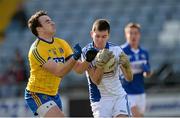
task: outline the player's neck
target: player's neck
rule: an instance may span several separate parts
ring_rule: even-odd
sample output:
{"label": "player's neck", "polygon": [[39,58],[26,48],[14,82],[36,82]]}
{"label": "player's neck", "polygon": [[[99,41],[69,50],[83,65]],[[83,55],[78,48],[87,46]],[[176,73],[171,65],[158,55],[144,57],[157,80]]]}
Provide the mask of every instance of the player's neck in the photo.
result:
{"label": "player's neck", "polygon": [[106,47],[104,46],[95,46],[97,45],[93,46],[98,49],[104,49]]}
{"label": "player's neck", "polygon": [[51,35],[39,35],[39,38],[41,38],[46,41],[48,42],[52,42],[53,38],[53,36]]}
{"label": "player's neck", "polygon": [[98,45],[94,43],[94,47],[98,49],[104,49],[106,44],[102,45],[103,44],[99,45]]}
{"label": "player's neck", "polygon": [[139,46],[137,45],[130,44],[131,48],[136,50],[139,49]]}

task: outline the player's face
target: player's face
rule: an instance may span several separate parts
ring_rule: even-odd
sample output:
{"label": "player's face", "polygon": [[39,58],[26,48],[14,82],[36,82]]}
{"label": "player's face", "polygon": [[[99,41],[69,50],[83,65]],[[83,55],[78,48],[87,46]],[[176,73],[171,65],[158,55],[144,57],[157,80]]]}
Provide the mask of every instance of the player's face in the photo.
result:
{"label": "player's face", "polygon": [[126,28],[125,34],[127,41],[130,45],[138,47],[137,46],[139,45],[140,39],[140,35],[141,37],[140,31],[136,28],[128,28],[127,30]]}
{"label": "player's face", "polygon": [[41,25],[41,27],[38,27],[41,29],[39,31],[44,33],[47,34],[54,35],[56,31],[55,24],[51,19],[49,16],[45,15],[42,16],[38,18],[40,19],[38,19]]}
{"label": "player's face", "polygon": [[109,34],[108,30],[103,31],[99,31],[98,30],[94,31],[91,31],[91,36],[95,45],[95,47],[100,48],[98,49],[103,49],[105,47],[106,43],[107,42],[109,38]]}

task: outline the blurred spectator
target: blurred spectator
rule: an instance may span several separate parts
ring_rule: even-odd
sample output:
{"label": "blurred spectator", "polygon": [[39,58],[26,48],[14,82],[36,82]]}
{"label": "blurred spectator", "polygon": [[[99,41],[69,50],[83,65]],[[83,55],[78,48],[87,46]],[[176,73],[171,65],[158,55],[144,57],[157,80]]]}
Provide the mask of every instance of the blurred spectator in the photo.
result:
{"label": "blurred spectator", "polygon": [[19,87],[19,84],[16,83],[21,83],[25,81],[26,79],[27,81],[26,76],[26,71],[24,58],[23,58],[19,49],[17,49],[15,50],[15,54],[14,58],[12,58],[11,62],[12,62],[5,73],[1,75],[0,76],[0,97],[11,97],[18,96],[22,94],[22,92]]}
{"label": "blurred spectator", "polygon": [[18,24],[20,26],[20,30],[23,30],[27,28],[27,17],[24,6],[23,2],[21,3],[17,6],[17,10],[13,17],[12,21],[14,22],[12,23]]}
{"label": "blurred spectator", "polygon": [[0,32],[0,44],[4,41],[5,35],[5,33],[4,32]]}
{"label": "blurred spectator", "polygon": [[11,64],[12,68],[11,66],[12,72],[15,76],[16,78],[16,82],[22,82],[26,80],[26,72],[25,61],[21,54],[20,53],[19,49],[16,49],[15,52],[15,56],[12,61],[12,66]]}

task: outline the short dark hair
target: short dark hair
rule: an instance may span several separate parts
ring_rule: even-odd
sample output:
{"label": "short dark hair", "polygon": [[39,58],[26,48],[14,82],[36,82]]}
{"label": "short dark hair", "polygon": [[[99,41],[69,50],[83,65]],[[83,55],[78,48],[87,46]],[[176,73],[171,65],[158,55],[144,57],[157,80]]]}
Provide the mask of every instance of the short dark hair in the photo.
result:
{"label": "short dark hair", "polygon": [[128,29],[129,28],[135,28],[139,30],[140,33],[141,29],[141,25],[137,23],[131,23],[133,22],[129,23],[125,26],[124,30]]}
{"label": "short dark hair", "polygon": [[31,17],[28,21],[28,26],[32,33],[36,36],[38,36],[38,32],[37,32],[36,28],[41,26],[41,24],[38,19],[40,19],[38,18],[44,15],[47,15],[47,12],[45,11],[39,11],[37,12],[33,15]]}
{"label": "short dark hair", "polygon": [[95,30],[102,31],[108,30],[108,33],[110,33],[110,25],[108,21],[109,20],[103,19],[100,19],[96,20],[93,24],[92,31],[97,31]]}

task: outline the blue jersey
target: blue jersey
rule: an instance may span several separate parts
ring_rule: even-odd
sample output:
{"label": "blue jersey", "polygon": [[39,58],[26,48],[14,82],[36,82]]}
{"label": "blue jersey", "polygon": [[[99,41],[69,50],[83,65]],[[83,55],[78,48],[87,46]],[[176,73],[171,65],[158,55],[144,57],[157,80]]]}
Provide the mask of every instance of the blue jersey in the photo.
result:
{"label": "blue jersey", "polygon": [[[143,49],[140,46],[137,50],[133,50],[128,43],[126,43],[121,46],[121,47],[125,53],[126,54],[128,55],[130,61],[133,74],[133,81],[131,82],[127,82],[122,75],[120,76],[121,82],[125,90],[128,94],[140,94],[145,92],[144,89],[144,81],[143,72],[151,71],[150,70],[150,66],[149,61],[148,52]],[[144,66],[145,64],[146,68],[144,68]]]}
{"label": "blue jersey", "polygon": [[[89,94],[91,102],[96,102],[101,101],[99,100],[103,97],[111,96],[109,97],[116,96],[121,96],[126,94],[125,90],[124,90],[120,81],[119,80],[119,76],[121,72],[121,70],[117,62],[116,65],[117,63],[115,71],[113,71],[109,73],[104,73],[103,77],[99,85],[96,85],[92,82],[90,77],[87,71],[86,70],[86,75],[88,80],[89,90]],[[119,56],[122,52],[123,52],[119,45],[117,46],[111,43],[107,42],[105,48],[109,50],[110,51],[112,51],[117,61],[118,60]],[[85,58],[85,55],[87,51],[91,48],[95,48],[94,47],[93,43],[89,43],[89,44],[85,46],[82,50],[82,60],[86,59]],[[95,67],[95,62],[94,59],[91,63],[90,67]]]}

